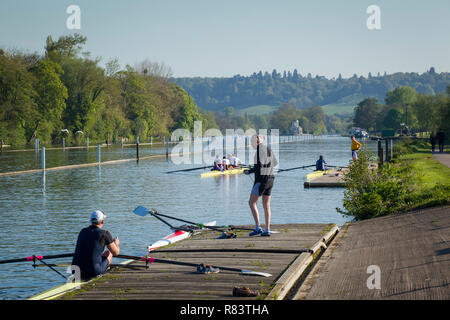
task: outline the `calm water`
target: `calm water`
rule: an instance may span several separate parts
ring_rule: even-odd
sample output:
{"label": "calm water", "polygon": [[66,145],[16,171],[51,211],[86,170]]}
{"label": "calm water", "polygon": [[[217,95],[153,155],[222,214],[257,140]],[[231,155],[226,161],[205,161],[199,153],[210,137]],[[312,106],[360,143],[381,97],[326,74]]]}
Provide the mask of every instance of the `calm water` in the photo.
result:
{"label": "calm water", "polygon": [[[253,224],[247,201],[253,182],[253,176],[237,175],[200,179],[200,171],[171,174],[165,172],[195,165],[176,165],[162,157],[148,160],[105,165],[86,168],[35,173],[14,176],[0,177],[0,213],[2,221],[0,225],[0,259],[20,258],[35,254],[43,255],[73,252],[79,230],[88,225],[90,213],[96,209],[103,210],[107,216],[104,228],[120,238],[121,254],[144,255],[148,245],[171,231],[164,224],[152,217],[140,217],[131,212],[139,205],[156,209],[162,213],[198,222],[204,222],[216,220],[218,224]],[[336,212],[335,207],[342,207],[343,189],[326,188],[320,189],[303,189],[303,183],[311,169],[286,172],[277,175],[272,193],[272,224],[287,223],[336,223],[340,226],[348,220]],[[349,137],[320,137],[315,139],[279,145],[279,168],[286,168],[313,164],[321,153],[329,165],[346,165],[351,158]],[[0,299],[23,299],[62,283],[64,279],[53,271],[43,267],[34,269],[30,263],[0,265]],[[0,157],[0,172],[40,168],[40,155],[32,152],[3,153]],[[84,149],[47,151],[47,167],[52,166],[96,161],[96,148],[88,151]],[[111,148],[102,150],[102,161],[135,157],[135,148]],[[141,148],[141,155],[164,152],[163,148]],[[259,203],[260,217],[264,222],[262,205]],[[368,142],[370,150],[375,148],[374,142]],[[64,260],[53,263],[71,262],[69,258]]]}

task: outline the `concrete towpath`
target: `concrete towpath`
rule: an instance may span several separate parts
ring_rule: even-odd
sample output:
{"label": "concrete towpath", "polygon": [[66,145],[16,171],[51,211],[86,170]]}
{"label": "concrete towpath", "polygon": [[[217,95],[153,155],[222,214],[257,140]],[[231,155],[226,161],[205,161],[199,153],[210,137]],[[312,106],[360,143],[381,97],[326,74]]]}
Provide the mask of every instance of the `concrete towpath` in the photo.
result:
{"label": "concrete towpath", "polygon": [[421,299],[446,300],[450,299],[450,206],[441,206],[432,208],[423,209],[407,213],[377,218],[353,223],[345,224],[338,235],[313,268],[295,295],[293,299],[331,299],[340,300],[379,299],[412,300]]}
{"label": "concrete towpath", "polygon": [[447,165],[445,166],[450,167],[450,154],[448,153],[439,153],[435,152],[434,154],[433,152],[433,158],[438,161],[444,165]]}

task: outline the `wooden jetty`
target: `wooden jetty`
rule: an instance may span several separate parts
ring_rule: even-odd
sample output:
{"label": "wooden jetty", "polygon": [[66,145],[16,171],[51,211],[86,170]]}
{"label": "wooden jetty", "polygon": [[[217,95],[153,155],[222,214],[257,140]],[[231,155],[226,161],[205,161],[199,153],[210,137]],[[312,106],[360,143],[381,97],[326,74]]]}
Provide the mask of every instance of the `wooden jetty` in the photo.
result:
{"label": "wooden jetty", "polygon": [[[165,299],[201,300],[256,299],[281,300],[289,296],[297,281],[338,232],[338,227],[334,224],[281,224],[272,226],[272,230],[280,232],[267,237],[248,237],[248,231],[236,231],[237,238],[215,239],[220,233],[213,231],[208,231],[194,236],[189,239],[152,252],[151,257],[185,262],[202,263],[270,273],[270,277],[251,276],[223,270],[218,273],[199,274],[194,267],[157,263],[151,263],[148,268],[114,268],[108,274],[58,298],[65,300],[109,300],[120,299],[131,300],[135,299],[144,300]],[[258,297],[234,297],[232,293],[235,286],[244,286],[259,292]],[[145,266],[145,262],[134,262],[131,264]],[[263,249],[271,252],[261,252]]]}
{"label": "wooden jetty", "polygon": [[[348,167],[344,167],[331,171],[323,175],[318,177],[304,182],[304,188],[341,188],[345,187],[346,182],[345,181],[345,175],[348,173],[349,169]],[[370,170],[375,170],[379,167],[377,163],[372,162],[368,164]]]}
{"label": "wooden jetty", "polygon": [[345,183],[344,178],[345,173],[348,172],[348,168],[342,168],[337,170],[333,170],[330,172],[321,176],[304,182],[304,187],[307,188],[330,187],[345,187]]}

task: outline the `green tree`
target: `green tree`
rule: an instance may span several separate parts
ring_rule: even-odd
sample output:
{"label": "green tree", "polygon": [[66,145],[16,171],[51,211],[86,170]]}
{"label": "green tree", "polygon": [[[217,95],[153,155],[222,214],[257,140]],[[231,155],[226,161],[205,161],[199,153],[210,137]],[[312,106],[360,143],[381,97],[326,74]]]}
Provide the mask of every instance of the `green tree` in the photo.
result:
{"label": "green tree", "polygon": [[354,127],[359,127],[364,128],[373,131],[376,127],[376,121],[379,114],[381,112],[382,106],[376,98],[366,98],[357,105],[354,111],[353,124]]}
{"label": "green tree", "polygon": [[63,127],[62,119],[62,115],[66,107],[65,99],[67,99],[68,95],[67,89],[61,81],[60,76],[63,72],[62,68],[54,62],[49,60],[40,60],[31,70],[36,79],[35,88],[37,95],[35,100],[37,105],[38,116],[35,117],[35,125],[41,140],[51,143],[51,135],[57,135]]}
{"label": "green tree", "polygon": [[34,120],[38,113],[35,101],[37,94],[33,86],[35,82],[35,78],[27,69],[26,61],[21,56],[3,52],[0,56],[0,138],[6,142],[12,144],[24,144],[32,139],[33,134],[36,130]]}

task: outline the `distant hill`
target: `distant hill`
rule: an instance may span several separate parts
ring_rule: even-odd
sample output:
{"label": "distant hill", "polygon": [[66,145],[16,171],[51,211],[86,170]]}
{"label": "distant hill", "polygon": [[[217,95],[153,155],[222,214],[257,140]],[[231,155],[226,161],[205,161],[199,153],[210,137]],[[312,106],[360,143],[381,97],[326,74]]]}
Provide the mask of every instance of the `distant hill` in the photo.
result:
{"label": "distant hill", "polygon": [[325,114],[330,116],[336,114],[344,116],[352,115],[355,107],[356,107],[356,105],[348,104],[330,104],[326,105],[323,105],[322,108]]}
{"label": "distant hill", "polygon": [[[374,76],[370,74],[366,77],[354,75],[353,77],[344,79],[340,76],[336,79],[328,79],[322,76],[313,77],[309,74],[303,77],[297,70],[279,73],[275,69],[272,73],[264,72],[254,73],[250,76],[237,75],[230,78],[173,78],[172,80],[181,86],[194,98],[197,105],[203,109],[216,111],[231,106],[237,111],[245,108],[263,105],[268,106],[278,106],[282,103],[288,102],[299,108],[304,108],[314,105],[321,105],[348,106],[355,105],[367,97],[374,97],[384,104],[385,94],[399,86],[410,86],[420,93],[431,94],[444,93],[450,81],[450,73],[437,73],[434,68],[422,74],[414,73],[399,73],[379,75]],[[262,110],[267,112],[267,106]]]}
{"label": "distant hill", "polygon": [[278,106],[260,105],[254,105],[256,106],[252,106],[241,109],[235,110],[241,115],[245,115],[246,113],[249,115],[261,115],[270,113],[278,109]]}

